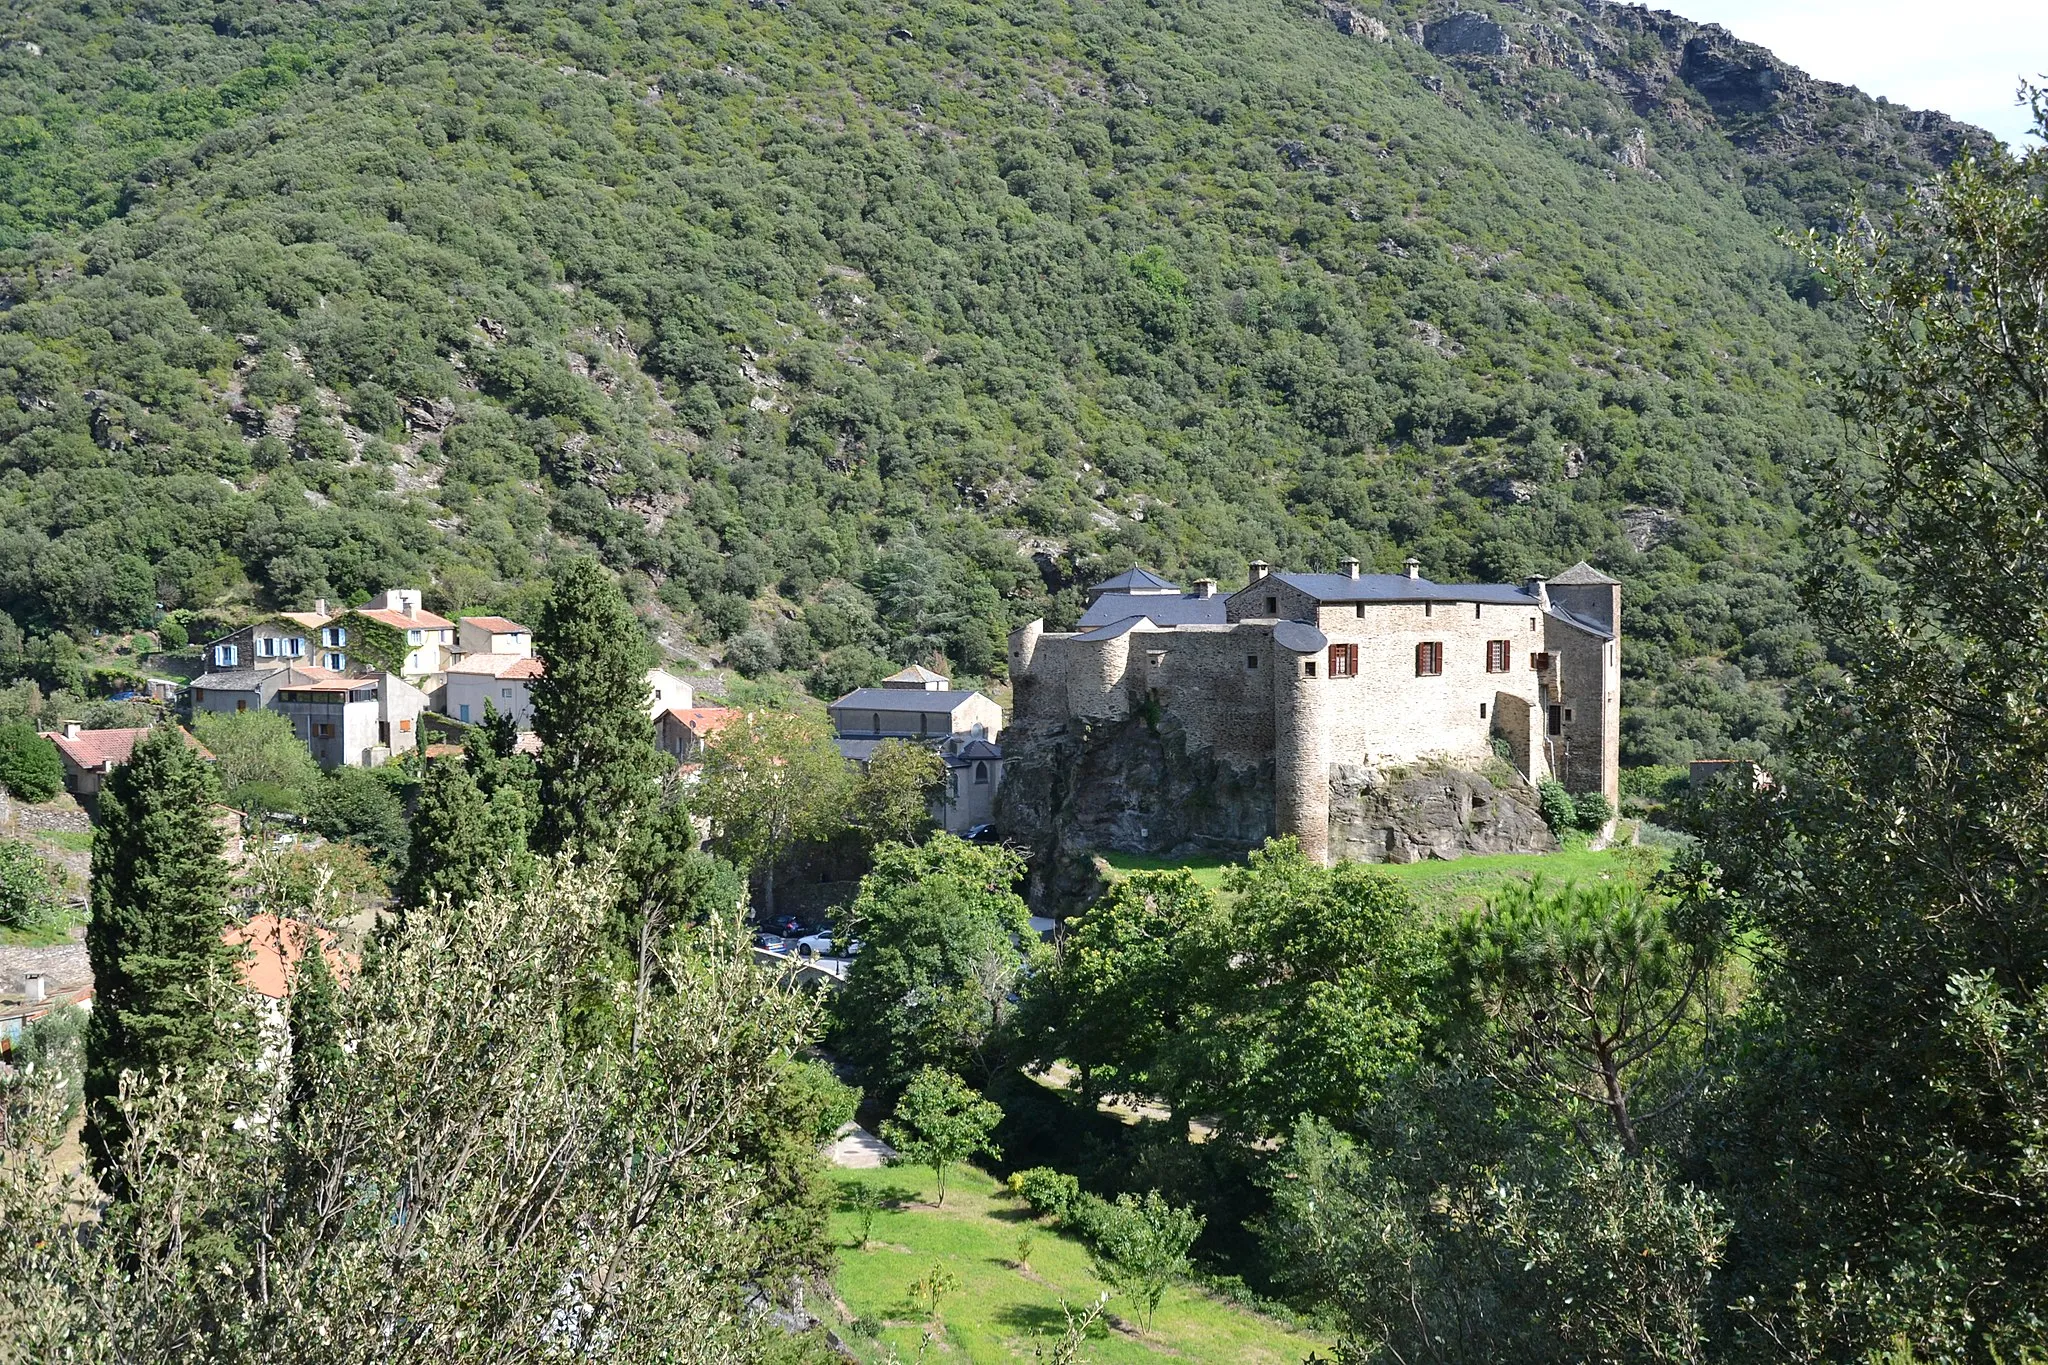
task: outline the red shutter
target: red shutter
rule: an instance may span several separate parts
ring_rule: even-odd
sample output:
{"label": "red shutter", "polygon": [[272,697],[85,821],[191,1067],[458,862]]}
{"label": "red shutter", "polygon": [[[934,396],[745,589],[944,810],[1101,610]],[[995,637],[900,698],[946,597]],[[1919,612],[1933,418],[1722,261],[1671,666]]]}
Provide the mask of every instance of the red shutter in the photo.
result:
{"label": "red shutter", "polygon": [[1419,643],[1416,648],[1416,675],[1425,677],[1430,671],[1428,664],[1430,645],[1426,643]]}

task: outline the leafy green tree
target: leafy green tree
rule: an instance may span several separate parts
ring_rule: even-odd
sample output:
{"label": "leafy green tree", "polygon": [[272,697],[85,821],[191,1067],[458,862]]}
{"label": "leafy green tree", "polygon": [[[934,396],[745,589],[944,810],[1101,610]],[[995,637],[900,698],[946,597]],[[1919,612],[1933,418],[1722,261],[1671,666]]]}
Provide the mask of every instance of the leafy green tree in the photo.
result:
{"label": "leafy green tree", "polygon": [[122,1139],[109,1150],[105,1187],[50,1160],[62,1138],[62,1078],[35,1074],[0,1102],[0,1312],[9,1352],[26,1360],[422,1361],[461,1354],[481,1338],[500,1356],[644,1361],[754,1359],[772,1330],[751,1307],[767,1283],[759,1165],[735,1155],[815,1021],[815,1001],[781,989],[752,964],[742,928],[731,917],[670,942],[670,973],[689,987],[632,1000],[624,1027],[596,1037],[565,1066],[565,966],[588,959],[621,893],[602,868],[553,865],[524,893],[489,892],[448,915],[410,918],[378,949],[369,976],[336,995],[337,1044],[312,1091],[251,1141],[242,1075],[217,1069],[132,1081],[111,1104]]}
{"label": "leafy green tree", "polygon": [[0,839],[0,927],[18,930],[31,930],[50,925],[61,916],[56,868],[31,845],[13,839]]}
{"label": "leafy green tree", "polygon": [[843,915],[838,931],[865,944],[832,1002],[835,1045],[875,1086],[890,1090],[932,1066],[992,1077],[1007,1057],[1015,1008],[1011,1000],[1036,947],[1025,904],[1012,888],[1022,874],[1022,859],[1004,848],[971,844],[942,833],[921,846],[884,845],[875,852],[874,866]]}
{"label": "leafy green tree", "polygon": [[309,808],[323,776],[316,759],[295,732],[291,718],[270,710],[257,709],[234,712],[201,712],[194,717],[193,736],[214,755],[214,767],[228,804],[252,813],[275,811],[301,813]]}
{"label": "leafy green tree", "polygon": [[651,798],[661,762],[647,709],[649,653],[639,624],[612,575],[592,558],[569,558],[558,571],[534,631],[535,651],[547,670],[532,686],[534,731],[540,739],[541,820],[535,831],[536,847],[546,852],[571,851],[586,857],[611,844],[629,818]]}
{"label": "leafy green tree", "polygon": [[[761,1172],[761,1183],[749,1215],[755,1226],[762,1279],[785,1282],[792,1276],[829,1274],[833,1266],[825,1234],[837,1191],[820,1150],[852,1118],[861,1092],[840,1082],[823,1063],[789,1059],[778,1066],[773,1087],[767,1092],[756,1115],[744,1126],[738,1150],[742,1158]],[[729,905],[716,912],[723,919],[733,914]]]}
{"label": "leafy green tree", "polygon": [[1749,1306],[1742,1340],[1759,1343],[1804,1331],[1839,1359],[1892,1350],[1923,1360],[1991,1359],[2038,1348],[2048,1287],[2048,1229],[2032,1111],[1987,1083],[1987,1017],[1975,1002],[1996,998],[2021,1009],[2048,987],[2048,752],[2048,639],[2037,625],[2048,557],[2048,205],[2039,191],[2048,156],[2037,148],[2023,159],[1964,162],[1913,209],[1819,250],[1815,263],[1864,325],[1863,349],[1839,390],[1862,449],[1833,469],[1818,524],[1808,607],[1840,669],[1802,708],[1769,784],[1721,784],[1708,803],[1707,846],[1742,926],[1769,947],[1734,1083],[1702,1133],[1737,1225],[1730,1251],[1730,1298]]}
{"label": "leafy green tree", "polygon": [[839,1205],[842,1210],[854,1214],[859,1220],[860,1231],[855,1248],[865,1252],[873,1242],[873,1228],[876,1217],[886,1204],[880,1188],[865,1181],[853,1180],[840,1182],[840,1196]]}
{"label": "leafy green tree", "polygon": [[[1644,1147],[1643,1127],[1669,1115],[1691,1094],[1722,1011],[1716,969],[1723,957],[1717,924],[1710,921],[1676,933],[1662,906],[1630,881],[1546,887],[1540,879],[1518,886],[1460,918],[1447,934],[1445,1014],[1463,1016],[1463,1052],[1504,1088],[1556,1109],[1590,1149],[1610,1139],[1631,1155]],[[1608,1130],[1597,1137],[1582,1124],[1590,1113]]]}
{"label": "leafy green tree", "polygon": [[0,722],[0,786],[18,799],[31,802],[49,801],[62,789],[64,774],[62,759],[54,744],[37,733],[33,725],[25,721]]}
{"label": "leafy green tree", "polygon": [[881,1135],[908,1162],[929,1167],[934,1172],[938,1204],[943,1206],[950,1167],[979,1155],[1000,1156],[991,1136],[1002,1117],[1002,1108],[983,1098],[960,1077],[935,1067],[925,1067],[912,1076],[897,1103],[894,1117],[881,1125]]}
{"label": "leafy green tree", "polygon": [[1149,1330],[1166,1288],[1191,1273],[1190,1249],[1206,1222],[1190,1209],[1174,1207],[1154,1189],[1141,1198],[1127,1193],[1094,1208],[1087,1218],[1087,1232],[1093,1244],[1097,1274],[1143,1306],[1145,1328]]}
{"label": "leafy green tree", "polygon": [[342,766],[327,772],[314,787],[307,811],[307,825],[328,839],[350,839],[365,846],[386,866],[404,866],[410,835],[396,769],[373,769]]}
{"label": "leafy green tree", "polygon": [[945,781],[944,761],[930,747],[905,740],[889,739],[876,746],[862,768],[848,804],[851,822],[873,842],[912,843],[932,825],[932,802]]}
{"label": "leafy green tree", "polygon": [[227,925],[228,888],[213,769],[174,727],[159,727],[137,741],[130,759],[110,774],[101,790],[92,858],[91,915],[85,939],[96,988],[88,1040],[86,1145],[103,1172],[111,1171],[126,1137],[118,1096],[124,1071],[150,1077],[165,1067],[203,1073],[224,1069],[253,1048],[253,1026],[233,980],[237,955],[221,936]]}
{"label": "leafy green tree", "polygon": [[834,744],[829,727],[812,714],[792,711],[752,712],[719,730],[706,746],[703,775],[703,806],[711,817],[714,843],[727,857],[763,877],[765,909],[774,913],[775,867],[798,843],[828,837],[846,824],[854,779],[851,769]]}
{"label": "leafy green tree", "polygon": [[428,760],[422,775],[419,804],[413,816],[406,867],[397,887],[398,899],[408,909],[421,909],[443,897],[456,906],[480,894],[489,884],[519,885],[527,874],[531,860],[525,845],[524,807],[514,791],[486,798],[464,762],[453,759]]}

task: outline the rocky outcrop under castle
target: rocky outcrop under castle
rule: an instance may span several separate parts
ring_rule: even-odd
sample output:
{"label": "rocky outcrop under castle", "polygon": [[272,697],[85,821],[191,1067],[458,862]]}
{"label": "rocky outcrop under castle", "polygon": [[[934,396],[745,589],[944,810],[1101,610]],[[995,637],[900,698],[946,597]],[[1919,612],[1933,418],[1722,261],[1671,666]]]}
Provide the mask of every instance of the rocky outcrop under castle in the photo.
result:
{"label": "rocky outcrop under castle", "polygon": [[[1057,910],[1085,904],[1102,885],[1090,854],[1109,851],[1165,856],[1205,852],[1234,853],[1256,848],[1275,832],[1273,763],[1240,768],[1220,762],[1211,750],[1189,751],[1185,733],[1168,714],[1153,721],[1140,714],[1113,721],[1074,720],[1063,726],[1023,724],[1006,731],[1003,741],[1007,759],[995,823],[1005,838],[1028,847],[1032,856],[1027,893],[1034,907]],[[1331,771],[1330,849],[1332,856],[1363,861],[1409,862],[1471,854],[1546,851],[1557,847],[1530,792],[1520,781],[1498,785],[1482,774],[1455,768],[1413,769],[1391,775],[1339,765]]]}

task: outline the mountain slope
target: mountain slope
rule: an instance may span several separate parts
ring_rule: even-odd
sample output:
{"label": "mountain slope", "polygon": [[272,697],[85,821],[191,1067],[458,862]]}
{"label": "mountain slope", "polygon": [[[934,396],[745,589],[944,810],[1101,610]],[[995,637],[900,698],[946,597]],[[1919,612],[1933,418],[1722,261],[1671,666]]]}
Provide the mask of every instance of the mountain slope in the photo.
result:
{"label": "mountain slope", "polygon": [[31,631],[137,626],[158,601],[202,615],[426,579],[442,608],[521,604],[555,546],[591,543],[663,614],[749,668],[808,670],[826,691],[933,648],[969,674],[1000,669],[1002,632],[1030,614],[1072,615],[1079,581],[1127,560],[1235,580],[1250,557],[1314,566],[1353,552],[1386,568],[1417,552],[1433,577],[1512,578],[1590,556],[1630,584],[1633,758],[1674,758],[1766,733],[1781,679],[1814,657],[1786,597],[1802,469],[1841,439],[1808,382],[1842,338],[1777,231],[1833,208],[1835,184],[1800,167],[1839,145],[1896,168],[1882,198],[1964,145],[1953,128],[1828,114],[1874,103],[1822,90],[1774,135],[1768,111],[1723,111],[1682,79],[1696,30],[1673,43],[1636,11],[1590,6],[1542,41],[1521,11],[1457,17],[1415,6],[1304,8],[1266,0],[900,5],[761,0],[755,5],[426,6],[158,5],[152,17],[79,18],[52,4],[17,11],[0,59],[0,131],[11,147],[1,212],[0,606]]}

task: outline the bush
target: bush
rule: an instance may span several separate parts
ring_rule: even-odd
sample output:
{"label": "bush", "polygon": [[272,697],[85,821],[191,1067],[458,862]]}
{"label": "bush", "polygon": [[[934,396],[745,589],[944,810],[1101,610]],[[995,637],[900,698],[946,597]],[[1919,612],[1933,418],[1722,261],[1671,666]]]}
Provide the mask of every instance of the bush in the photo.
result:
{"label": "bush", "polygon": [[1560,783],[1554,780],[1545,780],[1538,785],[1538,797],[1541,814],[1553,833],[1560,836],[1577,826],[1577,806],[1570,792]]}
{"label": "bush", "polygon": [[1065,1224],[1080,1205],[1082,1196],[1078,1181],[1074,1176],[1046,1167],[1035,1167],[1012,1173],[1006,1183],[1012,1194],[1022,1199],[1035,1213],[1053,1218],[1057,1223]]}
{"label": "bush", "polygon": [[1685,764],[1642,765],[1624,769],[1619,774],[1620,793],[1624,801],[1637,800],[1652,803],[1668,802],[1682,798],[1689,785],[1690,771]]}
{"label": "bush", "polygon": [[35,929],[54,922],[61,915],[54,870],[48,861],[27,844],[12,840],[0,840],[0,927],[20,930]]}
{"label": "bush", "polygon": [[1602,829],[1615,814],[1615,810],[1602,793],[1593,791],[1578,794],[1573,800],[1574,822],[1577,828],[1589,832],[1596,832]]}
{"label": "bush", "polygon": [[774,639],[764,631],[751,627],[727,643],[725,663],[747,677],[757,677],[775,670],[780,665],[780,656]]}
{"label": "bush", "polygon": [[189,643],[189,631],[177,618],[168,616],[159,622],[156,629],[160,647],[165,650],[177,650],[185,648]]}
{"label": "bush", "polygon": [[49,801],[62,789],[64,772],[62,760],[54,744],[41,736],[28,721],[16,721],[0,725],[0,786],[19,799],[31,802]]}
{"label": "bush", "polygon": [[336,767],[315,785],[307,809],[309,827],[330,840],[352,840],[371,850],[386,866],[402,865],[409,845],[410,832],[403,802],[390,770],[347,767]]}

